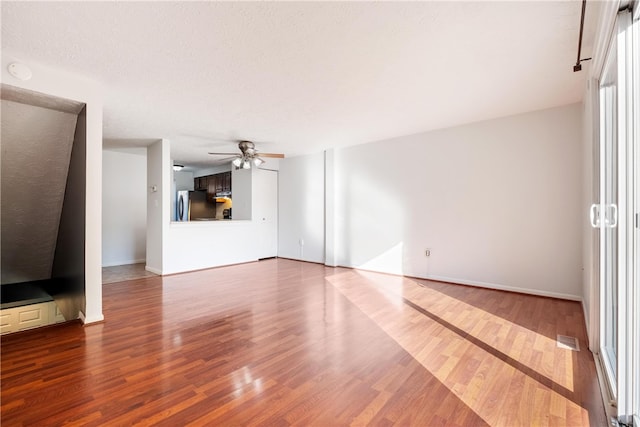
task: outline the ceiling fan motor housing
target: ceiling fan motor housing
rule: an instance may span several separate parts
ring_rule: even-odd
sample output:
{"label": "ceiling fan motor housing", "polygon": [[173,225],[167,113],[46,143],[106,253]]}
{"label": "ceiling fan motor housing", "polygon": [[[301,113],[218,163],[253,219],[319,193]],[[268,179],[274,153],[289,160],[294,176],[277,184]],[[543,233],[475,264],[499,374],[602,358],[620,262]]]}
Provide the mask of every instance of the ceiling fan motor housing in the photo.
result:
{"label": "ceiling fan motor housing", "polygon": [[255,155],[255,145],[253,142],[249,141],[240,141],[238,144],[239,148],[243,154],[251,156]]}

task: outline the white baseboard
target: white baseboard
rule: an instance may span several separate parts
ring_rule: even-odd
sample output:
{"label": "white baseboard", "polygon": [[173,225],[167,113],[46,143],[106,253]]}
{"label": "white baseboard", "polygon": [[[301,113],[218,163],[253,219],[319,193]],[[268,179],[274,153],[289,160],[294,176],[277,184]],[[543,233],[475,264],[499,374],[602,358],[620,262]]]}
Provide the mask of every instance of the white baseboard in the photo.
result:
{"label": "white baseboard", "polygon": [[145,270],[153,273],[159,275],[163,275],[163,271],[146,265],[145,268]]}
{"label": "white baseboard", "polygon": [[142,259],[115,261],[104,263],[103,262],[102,267],[110,267],[124,265],[138,264],[146,262],[145,258]]}
{"label": "white baseboard", "polygon": [[158,270],[147,267],[146,269],[151,272],[157,274],[165,276],[170,275],[185,273],[193,272],[211,269],[215,268],[226,267],[256,262],[260,261],[256,257],[255,259],[251,259],[234,262],[226,264],[218,264],[214,265],[191,268],[184,270],[183,269],[177,270],[164,270],[161,272]]}
{"label": "white baseboard", "polygon": [[582,296],[546,291],[536,289],[522,288],[498,284],[462,279],[440,276],[429,276],[427,277],[420,277],[427,280],[433,280],[452,283],[479,287],[498,290],[541,296],[582,302]]}
{"label": "white baseboard", "polygon": [[100,322],[104,321],[104,317],[102,313],[98,316],[94,316],[90,318],[87,318],[82,311],[79,311],[78,316],[78,317],[82,322],[85,325],[93,323]]}
{"label": "white baseboard", "polygon": [[519,293],[568,300],[582,302],[582,296],[553,292],[545,291],[536,289],[522,288],[485,282],[442,276],[429,275],[421,276],[417,276],[407,275],[390,272],[380,271],[348,266],[340,266],[342,267],[365,271],[378,272],[384,274],[388,274],[407,277],[414,277],[418,279],[429,280],[484,288]]}
{"label": "white baseboard", "polygon": [[583,311],[584,321],[585,319],[585,327],[587,339],[587,343],[589,350],[593,353],[594,353],[598,350],[596,348],[592,346],[592,332],[590,329],[590,318],[583,298],[581,302],[581,303]]}

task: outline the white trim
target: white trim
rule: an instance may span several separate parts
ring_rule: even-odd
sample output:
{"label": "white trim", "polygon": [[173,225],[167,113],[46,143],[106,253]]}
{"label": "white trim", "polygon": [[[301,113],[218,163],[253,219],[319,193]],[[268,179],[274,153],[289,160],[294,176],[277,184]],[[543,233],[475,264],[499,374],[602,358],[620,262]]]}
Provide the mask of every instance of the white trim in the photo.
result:
{"label": "white trim", "polygon": [[[589,349],[594,353],[598,353],[600,338],[600,290],[599,286],[600,280],[600,227],[591,227],[588,238],[590,241],[590,253],[588,278],[589,306],[589,312],[585,317],[587,324],[587,333],[589,344]],[[600,204],[600,115],[599,80],[594,78],[590,80],[590,82],[588,94],[591,96],[590,111],[592,123],[591,146],[589,147],[591,151],[591,181],[587,184],[591,186],[589,204]]]}
{"label": "white trim", "polygon": [[605,62],[606,56],[610,43],[615,31],[615,22],[620,4],[619,0],[611,1],[602,2],[600,17],[598,22],[593,60],[593,64],[590,70],[592,77],[599,78],[602,74]]}
{"label": "white trim", "polygon": [[147,265],[145,266],[145,270],[161,276],[163,275],[163,271],[159,269],[154,268]]}
{"label": "white trim", "polygon": [[[90,318],[89,318],[82,316],[81,319],[84,325],[86,325],[90,324],[104,321],[104,317],[102,314],[98,316],[94,316]],[[81,314],[81,313],[82,312],[78,313]]]}
{"label": "white trim", "polygon": [[[261,260],[258,258],[251,258],[251,259],[235,262],[224,264],[211,265],[200,267],[195,268],[191,268],[187,270],[177,270],[165,269],[161,271],[147,267],[146,270],[156,274],[164,276],[169,275],[173,275],[194,272],[224,267],[234,266],[244,264],[258,262]],[[296,261],[309,262],[313,261],[308,261],[296,259]],[[263,259],[279,258],[276,256],[274,257],[268,257]]]}
{"label": "white trim", "polygon": [[146,258],[141,259],[117,261],[116,261],[105,263],[102,264],[102,267],[111,267],[116,266],[129,265],[138,264],[146,262]]}
{"label": "white trim", "polygon": [[596,370],[598,381],[600,385],[599,389],[600,389],[602,399],[607,418],[612,419],[617,419],[617,413],[615,403],[615,399],[612,395],[604,370],[603,362],[601,358],[599,353],[595,352],[593,353]]}
{"label": "white trim", "polygon": [[640,71],[640,15],[640,2],[636,1],[634,5],[634,22],[631,29],[632,33],[632,56],[633,68],[635,72],[631,83],[633,90],[630,115],[633,119],[632,132],[633,139],[630,143],[631,156],[633,162],[631,167],[634,175],[631,179],[630,185],[631,189],[630,193],[632,198],[630,202],[632,217],[630,223],[631,252],[629,257],[630,263],[630,277],[631,285],[629,289],[629,298],[631,305],[629,310],[630,330],[629,356],[630,376],[632,380],[629,389],[631,395],[630,408],[634,425],[640,426],[640,312],[640,225],[634,224],[634,216],[639,214],[640,210],[640,119]]}
{"label": "white trim", "polygon": [[589,329],[589,320],[590,318],[589,313],[585,304],[584,299],[581,302],[581,304],[585,321],[585,327],[587,327],[587,346],[589,350],[593,353],[595,348],[598,348],[592,345],[593,338],[590,336]]}
{"label": "white trim", "polygon": [[324,202],[325,214],[324,221],[325,225],[324,230],[324,264],[328,266],[335,267],[337,263],[336,243],[337,239],[336,232],[336,191],[333,190],[336,188],[335,165],[335,149],[329,149],[324,151],[324,177],[325,181],[324,192]]}
{"label": "white trim", "polygon": [[631,292],[631,288],[633,277],[633,264],[631,256],[633,252],[633,210],[632,177],[630,173],[633,167],[632,145],[633,127],[634,121],[632,103],[633,74],[632,61],[632,51],[633,43],[631,29],[631,14],[628,10],[619,14],[618,51],[619,122],[618,133],[618,191],[619,195],[618,206],[619,217],[618,248],[618,318],[617,322],[618,334],[617,364],[618,398],[617,404],[619,421],[627,423],[633,413],[632,402],[632,363],[631,355],[633,338],[632,331],[633,296]]}
{"label": "white trim", "polygon": [[513,292],[561,299],[582,302],[582,297],[578,295],[574,295],[554,292],[544,291],[535,289],[523,288],[485,282],[454,278],[442,276],[435,276],[432,275],[424,277],[419,277],[426,280],[432,280],[472,286],[490,289]]}
{"label": "white trim", "polygon": [[101,313],[99,316],[92,316],[91,318],[87,318],[82,311],[78,311],[78,320],[79,318],[84,325],[85,325],[93,323],[100,322],[104,321],[104,317]]}
{"label": "white trim", "polygon": [[628,85],[628,46],[625,28],[630,20],[630,13],[619,13],[619,18],[617,53],[618,90],[617,133],[618,142],[617,147],[617,166],[618,220],[617,249],[617,293],[618,297],[617,312],[617,344],[616,361],[617,365],[616,372],[618,417],[623,416],[628,412],[627,395],[628,382],[626,377],[628,373],[627,364],[627,297],[627,204],[627,138],[629,125],[628,121],[627,98],[626,94]]}

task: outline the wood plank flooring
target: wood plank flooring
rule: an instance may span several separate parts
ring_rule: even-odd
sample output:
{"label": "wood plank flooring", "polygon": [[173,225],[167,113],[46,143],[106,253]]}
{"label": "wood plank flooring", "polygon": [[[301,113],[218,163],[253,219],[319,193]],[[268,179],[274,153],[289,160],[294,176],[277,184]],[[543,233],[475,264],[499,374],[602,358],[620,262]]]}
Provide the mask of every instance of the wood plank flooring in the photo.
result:
{"label": "wood plank flooring", "polygon": [[[336,425],[495,426],[543,425],[566,426],[605,426],[606,422],[592,355],[588,352],[580,303],[572,302],[323,266],[280,259],[164,277],[154,277],[105,285],[103,290],[105,323],[85,327],[74,323],[1,337],[1,426],[86,425],[92,426],[147,425],[180,426],[225,425],[332,426]],[[556,334],[578,337],[581,352],[556,348]]]}

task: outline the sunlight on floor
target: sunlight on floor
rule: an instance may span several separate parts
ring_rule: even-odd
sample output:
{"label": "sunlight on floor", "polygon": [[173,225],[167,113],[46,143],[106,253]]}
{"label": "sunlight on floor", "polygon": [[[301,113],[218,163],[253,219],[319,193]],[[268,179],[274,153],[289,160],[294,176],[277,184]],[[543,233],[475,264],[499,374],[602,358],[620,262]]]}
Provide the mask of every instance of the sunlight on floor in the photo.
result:
{"label": "sunlight on floor", "polygon": [[[574,391],[573,376],[573,361],[571,352],[557,350],[557,343],[556,339],[528,329],[509,320],[472,305],[431,288],[422,286],[414,280],[401,277],[392,277],[375,283],[374,290],[380,295],[396,306],[405,304],[405,299],[410,301],[470,335],[484,342],[509,357],[518,360],[520,356],[530,348],[541,353],[542,357],[542,364],[537,372],[572,392]],[[559,364],[563,364],[565,376],[558,375]],[[365,277],[372,276],[372,273],[358,272]]]}
{"label": "sunlight on floor", "polygon": [[574,352],[557,348],[555,340],[431,288],[419,285],[416,281],[400,277],[386,277],[382,280],[361,280],[367,273],[352,271],[326,278],[337,290],[356,306],[466,404],[491,425],[519,420],[534,420],[534,424],[547,424],[551,420],[582,419],[588,425],[588,413],[574,401],[573,364]]}

